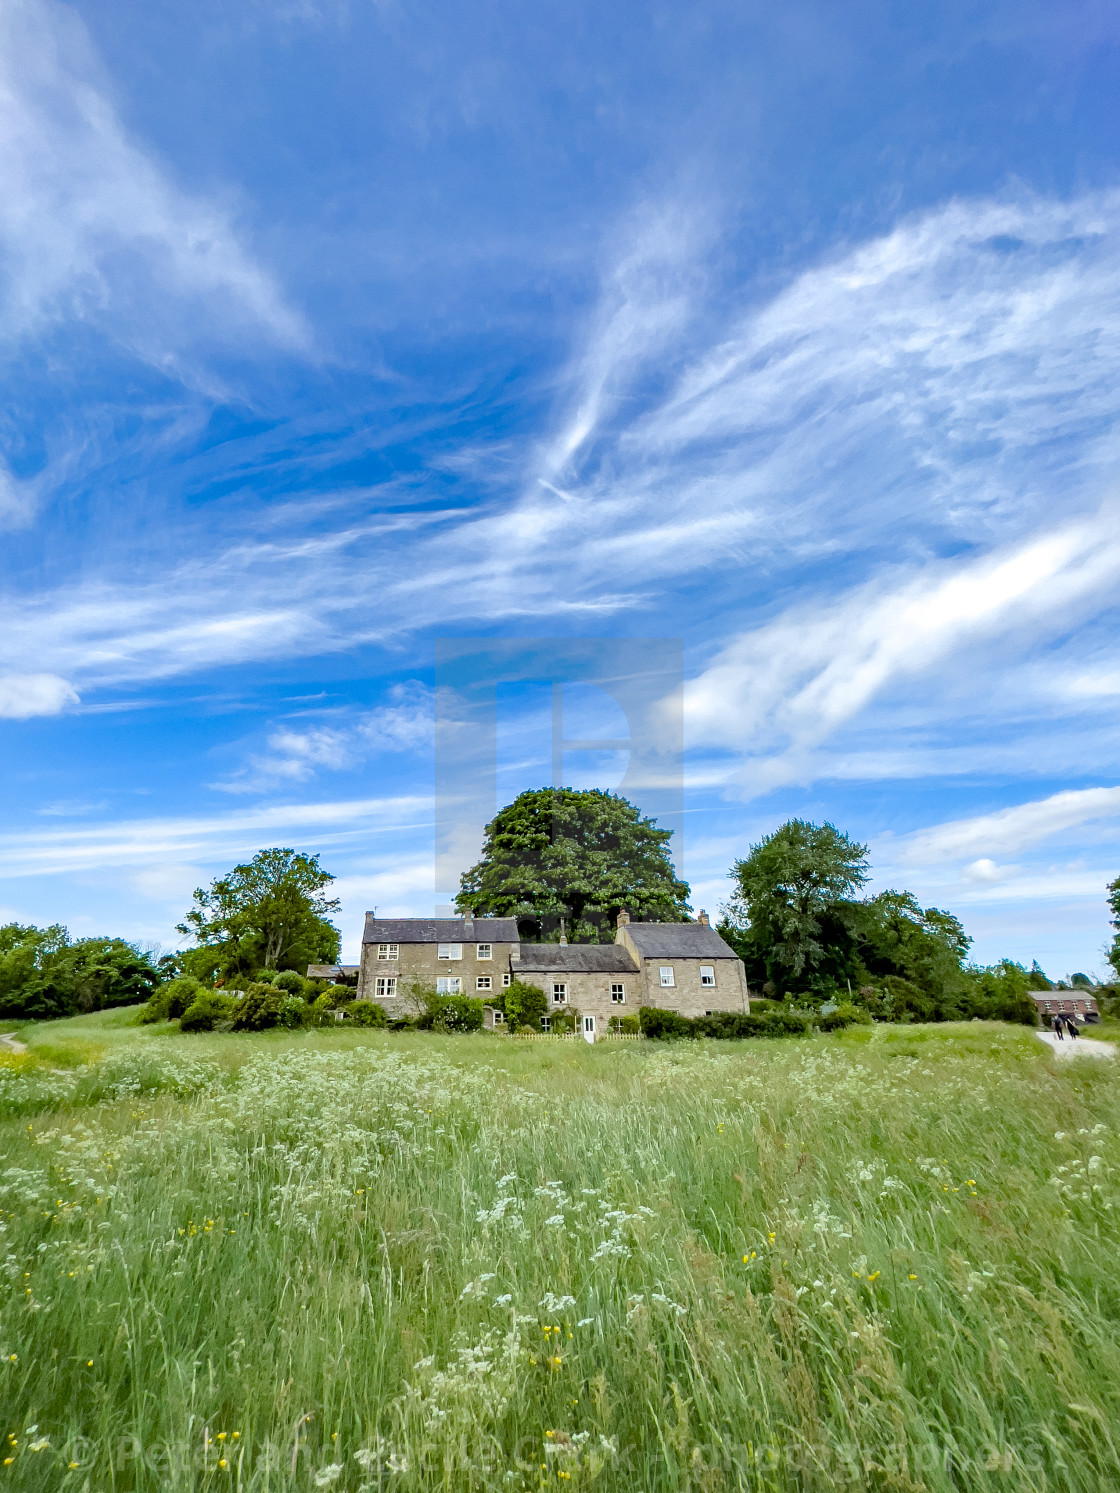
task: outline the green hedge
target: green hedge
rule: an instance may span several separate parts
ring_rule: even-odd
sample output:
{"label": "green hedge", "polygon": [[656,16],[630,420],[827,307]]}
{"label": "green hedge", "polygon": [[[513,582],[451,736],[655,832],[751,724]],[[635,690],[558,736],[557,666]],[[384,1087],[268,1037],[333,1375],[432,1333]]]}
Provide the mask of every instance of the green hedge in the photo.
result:
{"label": "green hedge", "polygon": [[689,1019],[672,1011],[643,1006],[640,1015],[642,1032],[648,1037],[660,1039],[691,1038],[730,1039],[756,1037],[764,1038],[803,1035],[810,1031],[807,1018],[788,1011],[774,1010],[761,1015],[738,1013],[722,1013]]}

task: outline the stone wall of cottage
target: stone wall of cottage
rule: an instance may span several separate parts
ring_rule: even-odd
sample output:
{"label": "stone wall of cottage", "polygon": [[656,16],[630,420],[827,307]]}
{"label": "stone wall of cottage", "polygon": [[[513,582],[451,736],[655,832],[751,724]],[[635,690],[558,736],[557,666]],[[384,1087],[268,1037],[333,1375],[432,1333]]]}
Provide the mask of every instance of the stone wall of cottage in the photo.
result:
{"label": "stone wall of cottage", "polygon": [[[461,994],[486,999],[488,995],[501,993],[504,975],[509,975],[511,956],[519,951],[519,944],[491,943],[492,959],[478,959],[477,942],[463,943],[461,960],[441,960],[437,958],[438,945],[434,943],[403,943],[398,944],[399,956],[396,960],[378,959],[378,944],[363,944],[357,997],[372,1000],[377,999],[377,977],[397,977],[397,1000],[404,998],[406,988],[414,981],[433,987],[441,976],[461,979]],[[478,986],[479,978],[491,980],[490,989]]]}

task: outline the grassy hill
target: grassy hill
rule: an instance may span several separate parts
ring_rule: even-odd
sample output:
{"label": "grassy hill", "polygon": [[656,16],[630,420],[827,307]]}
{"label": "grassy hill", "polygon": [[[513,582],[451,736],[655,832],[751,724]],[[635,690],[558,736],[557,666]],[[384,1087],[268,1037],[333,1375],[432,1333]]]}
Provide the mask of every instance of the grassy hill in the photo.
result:
{"label": "grassy hill", "polygon": [[1030,1031],[983,1025],[867,1029],[791,1042],[600,1045],[330,1032],[187,1038],[120,1013],[23,1029],[27,1054],[0,1056],[0,1403],[6,1406],[10,1487],[53,1489],[521,1489],[593,1487],[598,1490],[1099,1489],[1120,1485],[1120,1297],[1114,1276],[1120,1238],[1120,1105],[1112,1063],[1055,1063]]}

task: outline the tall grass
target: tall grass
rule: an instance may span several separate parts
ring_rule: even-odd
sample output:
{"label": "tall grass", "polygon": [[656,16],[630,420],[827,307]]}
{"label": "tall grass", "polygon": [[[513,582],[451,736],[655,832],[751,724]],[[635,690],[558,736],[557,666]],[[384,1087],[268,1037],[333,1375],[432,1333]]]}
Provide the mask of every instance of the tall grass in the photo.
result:
{"label": "tall grass", "polygon": [[[33,1489],[600,1489],[1086,1489],[1120,1486],[1120,1300],[1117,1289],[1120,1104],[1111,1065],[1080,1060],[1059,1068],[1029,1032],[970,1026],[885,1030],[790,1043],[599,1046],[371,1034],[193,1038],[113,1028],[96,1060],[76,1068],[38,1060],[35,1031],[22,1073],[0,1080],[0,1222],[0,1387],[10,1486]],[[54,1024],[49,1039],[64,1051],[66,1025]]]}

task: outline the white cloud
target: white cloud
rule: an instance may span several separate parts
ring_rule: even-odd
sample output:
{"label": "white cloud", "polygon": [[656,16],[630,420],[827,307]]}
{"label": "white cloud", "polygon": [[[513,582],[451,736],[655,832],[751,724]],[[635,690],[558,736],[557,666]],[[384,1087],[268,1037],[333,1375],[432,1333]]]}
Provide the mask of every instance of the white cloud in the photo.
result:
{"label": "white cloud", "polygon": [[925,828],[892,844],[889,853],[897,864],[927,864],[975,857],[990,864],[995,857],[1015,855],[1093,821],[1120,819],[1120,786],[1063,791],[1041,800],[1021,804],[986,814]]}
{"label": "white cloud", "polygon": [[434,734],[434,710],[431,690],[415,681],[391,687],[386,705],[340,724],[319,724],[302,730],[287,724],[272,731],[267,738],[268,753],[252,755],[244,769],[214,786],[229,792],[257,792],[281,782],[305,782],[321,770],[336,771],[355,767],[369,757],[384,752],[411,752],[431,746]]}
{"label": "white cloud", "polygon": [[180,189],[123,126],[83,25],[75,13],[55,0],[6,0],[0,11],[0,132],[6,145],[0,159],[0,252],[4,260],[6,289],[0,309],[0,331],[19,336],[55,320],[74,318],[96,322],[163,367],[175,359],[182,341],[195,342],[201,315],[209,333],[252,328],[288,345],[304,342],[304,329],[269,277],[243,247],[225,211]]}
{"label": "white cloud", "polygon": [[22,674],[0,674],[0,718],[21,719],[58,714],[68,706],[78,703],[79,695],[65,679],[50,673]]}
{"label": "white cloud", "polygon": [[263,842],[313,843],[315,849],[369,841],[370,836],[416,829],[431,822],[431,797],[401,796],[389,798],[295,804],[270,804],[223,814],[136,819],[57,829],[39,829],[0,834],[0,878],[92,871],[111,866],[162,867],[169,863],[186,864],[223,862],[254,853]]}
{"label": "white cloud", "polygon": [[836,602],[808,608],[800,604],[766,626],[735,639],[686,689],[686,722],[694,744],[734,749],[754,759],[776,751],[788,753],[793,765],[756,765],[757,787],[769,786],[797,767],[799,758],[903,677],[936,673],[960,652],[994,636],[1021,634],[1025,642],[1063,631],[1112,599],[1120,572],[1120,523],[1114,509],[975,559],[926,565],[920,572],[860,586]]}
{"label": "white cloud", "polygon": [[[185,545],[192,559],[164,567],[158,585],[86,584],[53,596],[22,598],[0,617],[0,644],[13,662],[29,656],[85,685],[174,675],[254,659],[320,653],[439,625],[453,596],[457,615],[536,627],[544,616],[601,630],[620,614],[657,616],[686,588],[690,629],[727,637],[732,606],[741,630],[692,691],[696,739],[753,751],[758,730],[808,743],[862,711],[894,680],[936,667],[973,639],[1004,636],[1038,644],[1102,607],[1117,567],[1116,513],[1100,506],[1120,452],[1120,195],[1088,195],[1072,201],[955,202],[805,272],[763,306],[705,304],[701,249],[651,220],[605,275],[601,307],[570,363],[553,436],[526,450],[514,496],[471,509],[353,515],[329,531],[319,510],[311,533],[294,504],[266,537]],[[297,772],[352,749],[329,735],[274,756]],[[743,625],[755,601],[780,594],[785,615],[753,631]],[[1066,678],[1086,672],[1071,655]]]}

